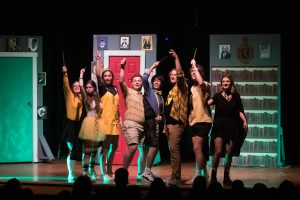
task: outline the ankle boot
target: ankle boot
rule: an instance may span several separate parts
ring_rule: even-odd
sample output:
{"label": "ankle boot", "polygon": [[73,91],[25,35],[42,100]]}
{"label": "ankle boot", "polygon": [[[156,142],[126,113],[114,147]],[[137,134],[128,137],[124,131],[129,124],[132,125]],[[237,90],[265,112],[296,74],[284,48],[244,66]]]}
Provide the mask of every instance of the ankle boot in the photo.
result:
{"label": "ankle boot", "polygon": [[213,169],[212,168],[211,175],[211,183],[213,183],[217,182],[217,170]]}
{"label": "ankle boot", "polygon": [[69,175],[68,173],[68,179],[70,180],[74,180],[76,178],[75,175],[75,168],[76,162],[75,160],[71,160],[69,155],[67,158],[67,163],[68,171]]}
{"label": "ankle boot", "polygon": [[231,180],[229,175],[229,171],[224,171],[224,175],[223,186],[226,185],[227,186],[231,186],[232,182],[232,180]]}

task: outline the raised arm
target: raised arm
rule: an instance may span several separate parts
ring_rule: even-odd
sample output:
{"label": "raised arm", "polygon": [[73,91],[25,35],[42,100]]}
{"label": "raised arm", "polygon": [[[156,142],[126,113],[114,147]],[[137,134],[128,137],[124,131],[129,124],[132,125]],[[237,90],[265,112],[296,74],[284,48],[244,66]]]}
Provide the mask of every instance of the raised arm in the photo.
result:
{"label": "raised arm", "polygon": [[119,77],[119,82],[123,95],[126,95],[127,93],[127,86],[125,82],[124,81],[125,72],[126,58],[123,58],[120,63],[121,67]]}
{"label": "raised arm", "polygon": [[64,64],[62,67],[63,77],[63,86],[65,91],[68,92],[66,91],[71,91],[69,84],[69,81],[67,72],[67,68]]}
{"label": "raised arm", "polygon": [[121,66],[119,78],[119,83],[122,84],[124,83],[125,69],[126,62],[126,58],[123,58],[120,63]]}
{"label": "raised arm", "polygon": [[196,80],[199,85],[202,85],[204,82],[203,78],[200,72],[198,67],[197,67],[195,59],[192,59],[191,62],[191,66],[192,64],[191,69],[193,74],[194,72],[195,78]]}
{"label": "raised arm", "polygon": [[143,86],[146,94],[147,92],[148,94],[149,89],[150,91],[150,86],[148,80],[149,77],[153,70],[159,65],[159,61],[155,61],[157,62],[154,62],[150,68],[148,70],[147,68],[143,76]]}
{"label": "raised arm", "polygon": [[183,73],[180,61],[178,55],[176,53],[173,49],[170,49],[169,53],[175,60],[175,64],[176,70],[179,75]]}
{"label": "raised arm", "polygon": [[150,75],[154,69],[158,66],[160,62],[159,61],[155,61],[157,62],[154,62],[150,68],[146,70],[146,72],[150,77]]}
{"label": "raised arm", "polygon": [[102,77],[101,77],[104,70],[104,66],[103,63],[100,62],[101,54],[101,53],[98,49],[96,52],[96,72],[97,80],[99,85],[102,85],[103,83]]}
{"label": "raised arm", "polygon": [[83,76],[85,72],[85,68],[82,68],[80,71],[80,76],[79,81],[80,89],[84,99],[85,99],[87,95],[84,87]]}
{"label": "raised arm", "polygon": [[183,94],[188,95],[188,86],[185,79],[183,70],[182,69],[179,58],[175,51],[171,49],[170,49],[169,53],[175,60],[175,66],[177,73],[177,81],[178,79],[177,83],[178,87]]}

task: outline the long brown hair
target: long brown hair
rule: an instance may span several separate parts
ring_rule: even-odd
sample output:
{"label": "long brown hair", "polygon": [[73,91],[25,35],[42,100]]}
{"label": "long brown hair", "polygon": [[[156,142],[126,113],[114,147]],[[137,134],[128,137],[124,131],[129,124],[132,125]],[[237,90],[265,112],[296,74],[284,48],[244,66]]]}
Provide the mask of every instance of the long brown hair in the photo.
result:
{"label": "long brown hair", "polygon": [[99,130],[98,121],[101,116],[102,109],[101,104],[101,100],[99,94],[97,92],[96,83],[92,80],[90,80],[86,82],[85,87],[88,83],[89,84],[94,88],[94,90],[93,94],[87,94],[85,102],[87,111],[88,111],[92,110],[91,105],[94,100],[95,103],[95,120],[94,122],[97,133],[97,135]]}
{"label": "long brown hair", "polygon": [[100,98],[97,92],[97,89],[96,84],[93,80],[89,80],[85,83],[85,87],[88,83],[89,84],[94,88],[94,93],[92,94],[88,94],[86,98],[86,105],[87,111],[90,111],[91,109],[91,105],[94,99],[96,105],[95,106],[95,111],[96,113],[100,113],[101,110],[100,105]]}

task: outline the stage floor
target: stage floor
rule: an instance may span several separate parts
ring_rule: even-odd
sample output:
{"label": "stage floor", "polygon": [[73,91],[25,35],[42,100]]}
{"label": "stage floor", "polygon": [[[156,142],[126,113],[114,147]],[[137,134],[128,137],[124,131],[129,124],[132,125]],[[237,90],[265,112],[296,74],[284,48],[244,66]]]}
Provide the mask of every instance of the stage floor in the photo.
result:
{"label": "stage floor", "polygon": [[[21,181],[24,188],[31,188],[35,194],[55,194],[63,189],[72,190],[72,183],[69,183],[67,179],[67,173],[66,160],[57,159],[50,162],[40,163],[20,163],[0,164],[0,185],[5,183],[8,180],[12,178],[16,178]],[[252,167],[232,167],[231,172],[231,176],[232,180],[238,179],[242,180],[247,188],[252,188],[254,184],[259,182],[267,185],[267,187],[278,187],[281,182],[286,179],[292,181],[296,186],[300,186],[300,166],[284,166],[286,167],[274,168]],[[191,162],[186,163],[182,163],[182,182],[184,183],[179,186],[183,189],[190,189],[192,185],[185,185],[184,182],[190,179],[194,175],[195,169],[195,164]],[[153,167],[153,173],[158,176],[164,179],[168,178],[171,172],[170,164],[163,164]],[[145,189],[149,187],[148,183],[136,182],[137,166],[131,166],[129,169],[129,184],[138,185]],[[100,179],[99,165],[95,165],[95,169],[98,175],[98,179],[94,184],[95,187],[110,186],[114,185],[114,181],[104,181]],[[223,168],[221,165],[218,170],[218,179],[221,183],[223,179]],[[82,172],[81,163],[77,161],[76,168],[76,175],[79,176]],[[113,168],[115,170],[122,166],[114,165]],[[208,171],[210,172],[212,168],[208,167]]]}

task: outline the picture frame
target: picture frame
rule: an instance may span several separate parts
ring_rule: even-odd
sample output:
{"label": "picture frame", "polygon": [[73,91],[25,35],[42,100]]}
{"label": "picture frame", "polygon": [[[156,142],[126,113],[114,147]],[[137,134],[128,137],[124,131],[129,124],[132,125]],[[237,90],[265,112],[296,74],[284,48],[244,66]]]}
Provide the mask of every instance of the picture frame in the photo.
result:
{"label": "picture frame", "polygon": [[145,51],[146,50],[152,50],[153,48],[153,43],[152,36],[142,36],[141,39],[141,49]]}
{"label": "picture frame", "polygon": [[47,107],[45,106],[38,106],[37,110],[37,114],[38,120],[48,119],[47,118]]}
{"label": "picture frame", "polygon": [[46,72],[38,72],[37,80],[38,84],[38,85],[42,85],[45,86],[46,84]]}
{"label": "picture frame", "polygon": [[28,38],[28,50],[31,52],[36,52],[38,49],[38,38]]}
{"label": "picture frame", "polygon": [[19,52],[20,50],[19,38],[14,36],[10,37],[9,36],[6,40],[6,51],[9,52]]}
{"label": "picture frame", "polygon": [[262,59],[267,59],[271,58],[271,45],[269,44],[259,44],[258,48],[259,50],[259,58]]}
{"label": "picture frame", "polygon": [[97,49],[100,50],[107,50],[108,48],[108,37],[98,37],[97,40]]}
{"label": "picture frame", "polygon": [[231,58],[231,54],[230,45],[228,44],[222,44],[224,45],[219,45],[219,59],[229,59]]}
{"label": "picture frame", "polygon": [[120,40],[119,45],[120,43],[120,49],[125,50],[130,50],[130,41],[131,43],[130,38],[130,36],[120,36]]}

